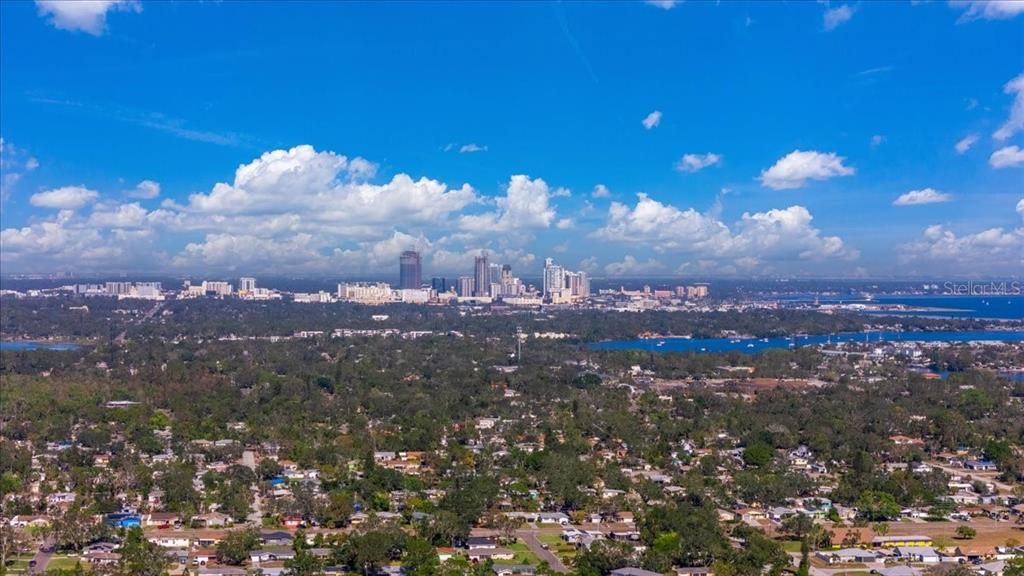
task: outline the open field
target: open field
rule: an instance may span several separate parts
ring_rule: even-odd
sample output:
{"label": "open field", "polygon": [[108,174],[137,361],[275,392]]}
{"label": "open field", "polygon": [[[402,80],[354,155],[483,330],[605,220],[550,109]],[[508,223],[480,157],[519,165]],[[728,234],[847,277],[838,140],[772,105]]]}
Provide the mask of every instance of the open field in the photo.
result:
{"label": "open field", "polygon": [[[954,546],[990,546],[1005,545],[1007,541],[1012,539],[1024,543],[1024,525],[1017,525],[1012,522],[998,522],[984,517],[967,522],[913,522],[905,521],[889,523],[889,536],[906,535],[922,535],[934,538],[941,537],[945,538]],[[977,531],[976,537],[969,540],[961,540],[956,538],[956,531],[959,526],[968,526]]]}

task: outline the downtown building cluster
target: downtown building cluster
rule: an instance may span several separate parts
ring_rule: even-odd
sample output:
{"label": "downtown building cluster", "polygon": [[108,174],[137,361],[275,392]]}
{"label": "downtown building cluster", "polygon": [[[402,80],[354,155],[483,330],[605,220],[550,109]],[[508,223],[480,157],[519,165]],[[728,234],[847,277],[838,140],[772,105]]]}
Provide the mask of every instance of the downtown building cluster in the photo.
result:
{"label": "downtown building cluster", "polygon": [[511,305],[572,304],[584,302],[590,295],[590,283],[586,272],[567,270],[553,262],[551,258],[546,259],[542,284],[539,288],[525,282],[513,274],[511,265],[491,262],[487,254],[482,253],[474,258],[473,274],[459,276],[453,281],[445,277],[432,277],[429,283],[423,281],[422,260],[418,252],[410,250],[402,253],[399,259],[399,281],[397,289],[384,282],[339,283],[336,294],[338,300],[370,304],[381,304],[393,302],[418,303],[488,303],[500,302]]}
{"label": "downtown building cluster", "polygon": [[[428,283],[423,280],[421,255],[409,249],[399,256],[399,277],[397,287],[385,282],[341,282],[334,292],[286,292],[258,286],[255,277],[240,277],[237,284],[222,280],[184,281],[180,290],[163,289],[160,282],[109,281],[104,283],[63,286],[56,292],[71,292],[78,295],[157,300],[203,298],[238,298],[244,300],[275,300],[290,296],[293,301],[301,303],[327,303],[339,301],[375,305],[394,303],[427,304],[478,304],[501,303],[514,306],[536,306],[544,304],[564,305],[585,303],[591,296],[590,280],[586,272],[569,270],[546,257],[540,286],[528,283],[513,274],[512,265],[490,262],[487,253],[482,253],[474,258],[473,273],[451,279],[441,276],[432,277]],[[31,295],[45,295],[53,290],[45,290]]]}

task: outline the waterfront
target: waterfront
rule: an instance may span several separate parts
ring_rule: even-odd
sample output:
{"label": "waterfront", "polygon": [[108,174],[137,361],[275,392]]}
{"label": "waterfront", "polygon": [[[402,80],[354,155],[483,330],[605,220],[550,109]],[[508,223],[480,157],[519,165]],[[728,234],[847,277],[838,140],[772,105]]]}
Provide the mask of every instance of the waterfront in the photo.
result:
{"label": "waterfront", "polygon": [[[867,297],[863,295],[827,295],[803,294],[780,298],[781,302],[788,304],[806,304],[816,302],[822,305],[871,306],[886,307],[886,310],[854,309],[850,310],[858,313],[875,315],[912,316],[923,316],[937,318],[962,318],[1008,320],[1024,320],[1024,295],[974,296],[880,294]],[[908,309],[892,309],[897,306]]]}
{"label": "waterfront", "polygon": [[9,342],[0,342],[0,350],[21,351],[47,350],[52,351],[72,351],[80,348],[79,344],[63,342],[48,342],[26,341],[13,341]]}
{"label": "waterfront", "polygon": [[982,331],[960,332],[939,331],[933,332],[909,332],[889,331],[853,332],[824,335],[800,335],[792,337],[695,339],[678,337],[609,341],[596,343],[591,346],[596,349],[613,350],[640,350],[654,352],[741,352],[753,353],[771,349],[781,349],[824,344],[896,342],[1024,342],[1024,331],[1006,331]]}

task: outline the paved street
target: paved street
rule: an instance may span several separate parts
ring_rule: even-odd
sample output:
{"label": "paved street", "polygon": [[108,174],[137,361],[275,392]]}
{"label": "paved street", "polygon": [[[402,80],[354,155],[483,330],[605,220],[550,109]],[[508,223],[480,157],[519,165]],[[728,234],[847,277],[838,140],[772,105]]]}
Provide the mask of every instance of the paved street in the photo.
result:
{"label": "paved street", "polygon": [[561,573],[567,573],[571,570],[564,565],[557,555],[550,550],[544,548],[537,537],[538,529],[521,529],[516,531],[516,536],[521,539],[536,556],[540,559],[548,562],[549,566],[555,571]]}
{"label": "paved street", "polygon": [[46,569],[53,554],[52,552],[44,552],[43,550],[54,544],[52,540],[47,540],[42,542],[33,559],[36,562],[35,567],[30,569],[30,574],[40,574],[45,573]]}

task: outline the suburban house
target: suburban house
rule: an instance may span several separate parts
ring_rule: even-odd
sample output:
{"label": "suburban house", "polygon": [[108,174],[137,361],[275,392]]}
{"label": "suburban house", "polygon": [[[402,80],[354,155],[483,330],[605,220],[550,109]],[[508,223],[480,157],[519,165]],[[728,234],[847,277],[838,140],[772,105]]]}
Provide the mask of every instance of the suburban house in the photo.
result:
{"label": "suburban house", "polygon": [[941,560],[941,556],[934,548],[923,546],[901,546],[894,549],[894,556],[901,560],[918,563],[939,563]]}
{"label": "suburban house", "polygon": [[876,548],[883,547],[887,548],[904,547],[927,547],[932,545],[932,538],[927,536],[917,535],[903,535],[899,536],[874,536],[871,541],[872,546]]}
{"label": "suburban house", "polygon": [[833,551],[825,550],[816,552],[817,557],[829,564],[858,563],[869,563],[877,561],[878,557],[875,552],[858,548],[846,548]]}

